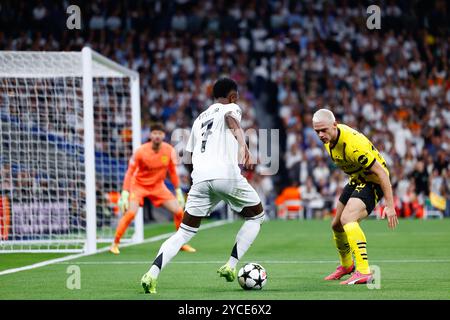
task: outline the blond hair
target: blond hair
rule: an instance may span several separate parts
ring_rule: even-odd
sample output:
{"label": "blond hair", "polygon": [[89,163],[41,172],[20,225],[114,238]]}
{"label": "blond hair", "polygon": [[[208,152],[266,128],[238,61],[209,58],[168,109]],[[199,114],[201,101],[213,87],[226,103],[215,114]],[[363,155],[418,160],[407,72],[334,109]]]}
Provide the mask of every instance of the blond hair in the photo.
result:
{"label": "blond hair", "polygon": [[326,109],[320,109],[314,113],[312,120],[313,122],[317,122],[334,123],[336,120],[334,114],[330,110]]}

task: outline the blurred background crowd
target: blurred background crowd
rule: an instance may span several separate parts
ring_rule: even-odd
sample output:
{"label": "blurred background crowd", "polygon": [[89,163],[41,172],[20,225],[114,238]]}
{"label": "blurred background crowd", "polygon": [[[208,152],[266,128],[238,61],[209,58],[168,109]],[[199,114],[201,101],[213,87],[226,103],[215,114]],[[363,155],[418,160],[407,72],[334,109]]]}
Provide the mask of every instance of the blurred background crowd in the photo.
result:
{"label": "blurred background crowd", "polygon": [[[243,112],[242,125],[245,129],[279,128],[280,161],[278,175],[265,175],[264,165],[246,175],[259,193],[272,217],[289,218],[288,206],[300,207],[301,216],[322,218],[332,215],[335,202],[347,179],[343,173],[335,168],[311,126],[312,114],[319,108],[328,106],[335,113],[337,120],[358,130],[368,137],[387,160],[399,216],[423,218],[429,211],[450,217],[450,69],[450,7],[445,0],[379,1],[381,12],[381,29],[369,30],[366,25],[368,1],[306,1],[272,0],[266,1],[146,0],[124,1],[88,0],[80,1],[17,1],[3,0],[0,4],[0,50],[80,50],[85,45],[140,73],[142,125],[143,140],[148,139],[151,121],[164,121],[168,139],[176,128],[190,129],[193,119],[209,105],[212,83],[221,76],[230,76],[239,84],[240,104]],[[66,8],[73,3],[81,8],[82,30],[68,30]],[[188,191],[190,183],[186,170],[180,165],[179,170],[184,190]]]}

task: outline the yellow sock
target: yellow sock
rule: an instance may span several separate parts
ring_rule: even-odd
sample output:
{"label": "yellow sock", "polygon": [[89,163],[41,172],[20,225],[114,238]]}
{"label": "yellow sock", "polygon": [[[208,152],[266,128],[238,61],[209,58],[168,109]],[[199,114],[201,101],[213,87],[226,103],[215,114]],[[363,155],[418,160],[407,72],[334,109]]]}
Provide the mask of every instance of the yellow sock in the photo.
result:
{"label": "yellow sock", "polygon": [[346,268],[350,267],[353,263],[352,257],[349,244],[346,233],[344,232],[338,232],[334,230],[333,231],[333,237],[334,241],[339,253],[340,262],[342,266]]}
{"label": "yellow sock", "polygon": [[360,227],[358,222],[352,222],[343,226],[344,229],[347,235],[348,240],[352,251],[356,261],[356,270],[363,274],[369,274],[370,270],[368,261],[366,245],[366,239],[364,233]]}

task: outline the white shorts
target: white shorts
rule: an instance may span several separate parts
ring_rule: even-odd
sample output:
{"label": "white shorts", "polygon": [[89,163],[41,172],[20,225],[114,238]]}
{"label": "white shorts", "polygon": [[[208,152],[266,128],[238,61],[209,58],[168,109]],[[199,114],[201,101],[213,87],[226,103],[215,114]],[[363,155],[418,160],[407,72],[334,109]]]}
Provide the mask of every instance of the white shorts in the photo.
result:
{"label": "white shorts", "polygon": [[222,200],[230,205],[231,209],[238,213],[242,211],[244,207],[255,206],[261,202],[259,196],[252,186],[248,182],[246,178],[243,177],[239,180],[221,179],[202,181],[192,186],[188,194],[185,209],[190,215],[200,217],[205,217],[210,215],[216,205]]}

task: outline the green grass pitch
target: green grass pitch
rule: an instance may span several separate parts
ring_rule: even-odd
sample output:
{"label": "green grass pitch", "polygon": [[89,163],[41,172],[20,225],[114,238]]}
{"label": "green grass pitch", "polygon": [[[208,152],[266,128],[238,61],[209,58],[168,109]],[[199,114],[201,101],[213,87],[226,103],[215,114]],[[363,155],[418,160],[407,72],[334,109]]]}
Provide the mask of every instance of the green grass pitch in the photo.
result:
{"label": "green grass pitch", "polygon": [[[228,283],[216,274],[216,270],[227,260],[242,221],[199,231],[190,243],[199,250],[195,254],[180,252],[163,271],[160,276],[156,295],[145,295],[139,281],[153,260],[163,240],[123,248],[119,257],[106,252],[34,269],[0,276],[0,299],[119,299],[123,300],[158,299],[181,300],[315,300],[354,299],[358,300],[413,299],[450,299],[450,219],[438,220],[401,220],[396,231],[388,230],[386,221],[367,220],[361,224],[368,241],[369,264],[380,267],[380,289],[370,289],[365,285],[343,286],[337,281],[324,281],[323,277],[334,270],[338,262],[337,253],[332,240],[330,221],[269,221],[264,223],[258,238],[237,267],[247,262],[259,262],[267,269],[268,283],[261,291],[243,291],[236,282]],[[48,259],[65,256],[61,254],[0,254],[0,271],[27,265]],[[79,266],[81,288],[70,290],[66,284],[70,276],[67,272],[70,265]],[[173,231],[173,224],[148,225],[145,233],[146,237]]]}

